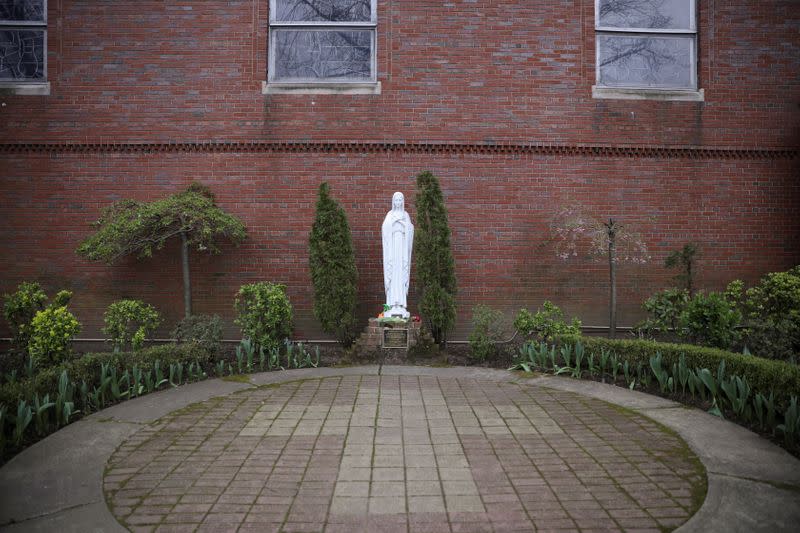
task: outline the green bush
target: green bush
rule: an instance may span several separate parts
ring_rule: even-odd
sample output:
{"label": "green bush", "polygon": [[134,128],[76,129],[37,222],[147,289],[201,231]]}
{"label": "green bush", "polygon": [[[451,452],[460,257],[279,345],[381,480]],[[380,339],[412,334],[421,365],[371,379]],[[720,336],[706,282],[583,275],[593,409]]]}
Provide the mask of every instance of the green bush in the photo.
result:
{"label": "green bush", "polygon": [[751,351],[759,356],[797,362],[797,358],[800,354],[800,265],[786,272],[769,273],[762,278],[759,285],[748,290],[743,306],[745,310],[746,344]]}
{"label": "green bush", "polygon": [[648,312],[650,316],[635,326],[634,330],[638,335],[649,336],[660,334],[678,333],[679,320],[690,299],[689,293],[687,289],[670,288],[656,293],[649,297],[643,305],[644,310]]}
{"label": "green bush", "polygon": [[469,336],[469,342],[471,349],[471,357],[478,361],[484,361],[496,355],[497,351],[497,347],[496,343],[502,340],[504,329],[504,316],[502,312],[485,305],[480,304],[473,307],[472,326],[472,330]]}
{"label": "green bush", "polygon": [[734,346],[741,337],[741,333],[736,329],[742,320],[742,315],[722,294],[713,292],[708,294],[698,293],[689,300],[679,318],[678,326],[680,335],[689,338],[693,343],[724,349],[728,349]]}
{"label": "green bush", "polygon": [[171,333],[172,337],[176,339],[178,343],[195,343],[214,355],[220,352],[223,333],[222,323],[221,318],[217,315],[193,315],[183,319]]}
{"label": "green bush", "polygon": [[13,294],[4,294],[4,316],[10,328],[12,339],[12,346],[20,350],[26,350],[31,334],[31,323],[36,313],[44,309],[48,298],[37,282],[23,282]]}
{"label": "green bush", "polygon": [[81,326],[73,314],[67,310],[66,303],[72,295],[67,291],[61,291],[54,300],[52,304],[45,309],[36,313],[31,324],[31,335],[28,347],[29,354],[37,367],[42,368],[57,365],[68,359],[71,354],[71,340],[81,331]]}
{"label": "green bush", "polygon": [[546,300],[543,304],[543,309],[538,310],[534,315],[528,309],[521,309],[514,320],[514,328],[522,335],[528,337],[534,337],[540,340],[552,341],[556,337],[560,335],[579,335],[581,331],[581,321],[575,316],[570,324],[566,323],[563,313],[559,307]]}
{"label": "green bush", "polygon": [[102,331],[109,336],[115,351],[121,351],[130,345],[133,350],[137,350],[142,347],[147,336],[152,334],[160,323],[160,315],[152,306],[139,300],[121,300],[111,304],[106,311],[104,317],[105,326]]}
{"label": "green bush", "polygon": [[292,327],[292,308],[283,285],[266,282],[260,282],[252,284],[243,285],[237,294],[235,301],[235,308],[238,314],[235,323],[240,326],[243,336],[251,340],[266,351],[280,347],[282,341],[291,335]]}
{"label": "green bush", "polygon": [[727,375],[737,375],[747,380],[754,391],[769,395],[770,391],[774,391],[776,403],[782,406],[788,405],[790,395],[800,393],[800,367],[779,361],[775,361],[714,348],[683,344],[665,343],[648,340],[616,340],[594,337],[563,336],[559,338],[559,343],[574,344],[578,341],[582,342],[587,354],[599,354],[602,349],[615,353],[621,358],[620,362],[627,360],[634,369],[640,363],[648,367],[651,356],[661,353],[665,367],[671,368],[673,364],[678,364],[681,354],[685,354],[688,366],[692,368],[707,368],[714,372],[724,360]]}
{"label": "green bush", "polygon": [[346,348],[350,347],[356,338],[357,271],[349,224],[344,210],[329,194],[328,183],[322,183],[319,188],[319,196],[316,208],[316,213],[309,239],[309,263],[314,291],[314,313],[326,333],[333,335]]}

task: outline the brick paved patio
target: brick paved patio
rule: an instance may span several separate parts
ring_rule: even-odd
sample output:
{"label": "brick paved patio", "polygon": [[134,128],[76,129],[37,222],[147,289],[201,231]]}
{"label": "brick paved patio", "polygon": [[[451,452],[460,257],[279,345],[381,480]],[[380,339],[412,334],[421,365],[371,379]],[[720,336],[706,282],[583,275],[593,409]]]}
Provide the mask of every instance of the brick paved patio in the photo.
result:
{"label": "brick paved patio", "polygon": [[575,393],[503,382],[421,376],[372,376],[312,379],[250,389],[206,401],[175,412],[133,434],[112,454],[104,478],[104,491],[113,514],[132,531],[404,531],[429,531],[670,530],[685,522],[699,508],[705,489],[705,471],[680,437],[640,414]]}

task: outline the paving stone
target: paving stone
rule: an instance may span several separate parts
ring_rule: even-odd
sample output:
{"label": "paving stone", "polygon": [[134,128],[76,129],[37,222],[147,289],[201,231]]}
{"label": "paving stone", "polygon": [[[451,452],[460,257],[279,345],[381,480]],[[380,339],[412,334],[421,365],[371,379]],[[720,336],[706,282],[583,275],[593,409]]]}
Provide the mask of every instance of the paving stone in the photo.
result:
{"label": "paving stone", "polygon": [[103,487],[116,515],[132,527],[185,529],[204,531],[286,531],[463,531],[600,530],[673,528],[687,521],[693,482],[699,481],[696,462],[687,456],[684,443],[644,417],[568,391],[523,386],[507,381],[480,381],[467,372],[463,379],[439,378],[434,375],[356,375],[318,378],[261,389],[251,388],[190,406],[136,432],[111,455]]}

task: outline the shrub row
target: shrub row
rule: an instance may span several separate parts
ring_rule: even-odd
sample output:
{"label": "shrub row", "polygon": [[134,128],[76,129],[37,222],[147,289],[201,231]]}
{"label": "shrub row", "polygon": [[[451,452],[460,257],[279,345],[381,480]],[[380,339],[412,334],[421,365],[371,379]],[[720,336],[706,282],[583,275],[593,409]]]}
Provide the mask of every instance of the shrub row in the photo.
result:
{"label": "shrub row", "polygon": [[685,355],[689,368],[707,368],[713,371],[719,367],[720,363],[724,360],[727,373],[745,378],[754,390],[766,394],[774,391],[776,404],[783,406],[788,405],[790,396],[800,394],[800,367],[785,362],[760,358],[750,355],[734,353],[719,349],[682,344],[665,343],[646,340],[616,340],[592,337],[563,336],[558,339],[561,344],[574,344],[580,339],[588,353],[598,353],[603,349],[614,352],[623,359],[628,360],[630,365],[634,366],[640,364],[649,365],[651,356],[661,353],[664,364],[670,367],[674,364],[678,364],[681,354]]}
{"label": "shrub row", "polygon": [[84,382],[91,388],[98,386],[101,367],[105,364],[121,373],[127,368],[138,367],[145,372],[151,371],[158,360],[163,368],[175,363],[199,363],[205,367],[211,364],[212,352],[199,343],[186,343],[177,345],[171,344],[150,347],[134,352],[113,352],[87,353],[79,358],[68,361],[56,366],[43,369],[36,372],[33,378],[25,378],[0,386],[0,404],[13,407],[21,399],[31,401],[37,393],[41,396],[57,390],[59,377],[65,369],[70,379],[75,385]]}

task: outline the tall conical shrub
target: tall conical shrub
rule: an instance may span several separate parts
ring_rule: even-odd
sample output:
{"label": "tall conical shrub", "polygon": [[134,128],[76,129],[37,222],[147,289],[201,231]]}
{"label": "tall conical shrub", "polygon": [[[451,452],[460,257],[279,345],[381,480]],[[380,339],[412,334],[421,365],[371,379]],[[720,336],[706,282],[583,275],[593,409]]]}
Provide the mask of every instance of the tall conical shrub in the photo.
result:
{"label": "tall conical shrub", "polygon": [[450,233],[446,208],[438,180],[431,172],[425,171],[417,176],[417,191],[416,195],[417,223],[414,247],[416,256],[416,277],[420,295],[420,310],[436,342],[441,345],[445,344],[448,331],[455,325],[455,302],[456,286],[455,267],[450,244]]}
{"label": "tall conical shrub", "polygon": [[349,347],[356,338],[357,272],[350,230],[345,211],[329,194],[329,185],[324,181],[320,186],[315,218],[309,238],[309,259],[311,275],[314,291],[314,313],[325,332],[332,335],[345,347]]}

